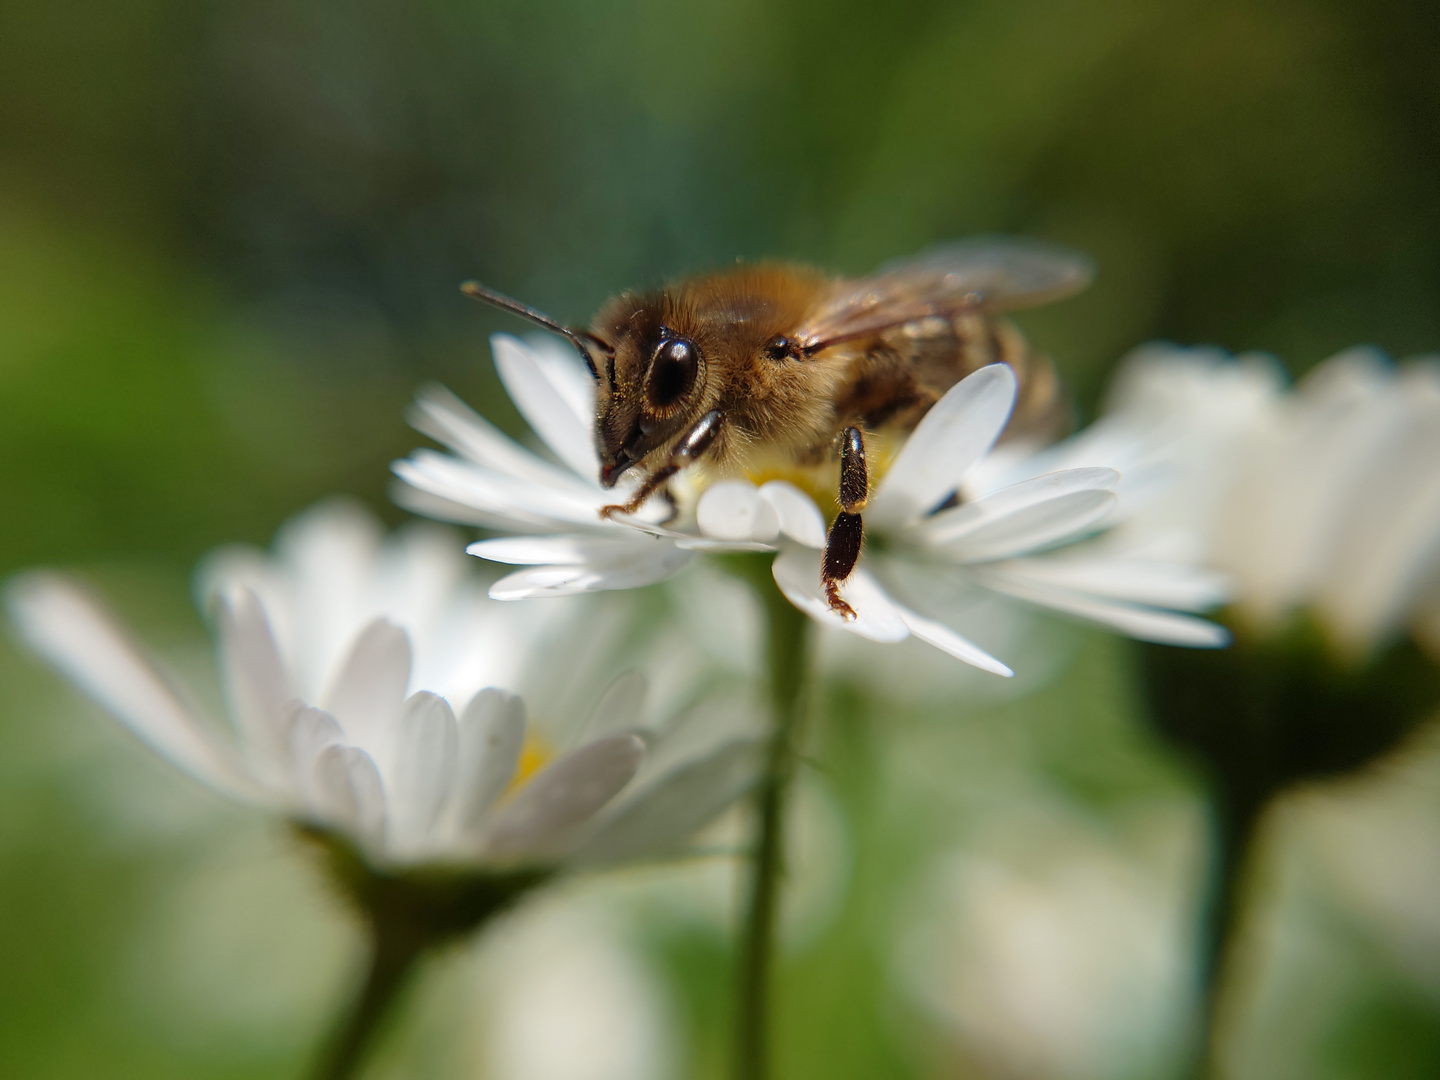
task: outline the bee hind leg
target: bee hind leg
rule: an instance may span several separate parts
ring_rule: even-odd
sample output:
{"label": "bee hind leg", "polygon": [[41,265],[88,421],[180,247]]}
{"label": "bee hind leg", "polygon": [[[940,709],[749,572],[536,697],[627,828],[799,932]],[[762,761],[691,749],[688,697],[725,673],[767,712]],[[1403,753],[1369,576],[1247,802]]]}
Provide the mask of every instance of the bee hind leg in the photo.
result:
{"label": "bee hind leg", "polygon": [[[617,513],[634,515],[653,494],[684,468],[698,460],[712,446],[723,427],[723,417],[719,410],[710,410],[696,422],[675,445],[666,464],[652,473],[625,503],[606,505],[599,510],[600,517],[608,519]],[[666,489],[666,496],[670,503],[671,513],[667,521],[675,516],[676,508],[674,499]]]}
{"label": "bee hind leg", "polygon": [[846,428],[842,436],[839,499],[841,510],[832,524],[828,533],[822,561],[822,585],[830,608],[848,621],[856,619],[856,611],[840,596],[840,586],[852,573],[858,561],[863,543],[863,520],[861,514],[868,500],[868,472],[863,435],[858,428],[851,426]]}

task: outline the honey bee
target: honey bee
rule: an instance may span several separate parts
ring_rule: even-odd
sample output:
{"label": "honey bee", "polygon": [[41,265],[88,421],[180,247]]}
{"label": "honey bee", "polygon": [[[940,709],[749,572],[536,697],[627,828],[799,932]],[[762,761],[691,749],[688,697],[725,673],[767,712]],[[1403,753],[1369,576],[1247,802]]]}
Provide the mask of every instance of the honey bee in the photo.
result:
{"label": "honey bee", "polygon": [[1085,256],[1034,242],[988,237],[945,244],[857,279],[836,278],[807,267],[764,263],[693,277],[651,292],[625,292],[604,304],[588,330],[574,329],[474,281],[461,287],[468,295],[511,312],[570,339],[596,381],[595,441],[603,486],[612,487],[630,468],[643,470],[644,480],[626,503],[605,507],[601,514],[634,513],[683,469],[696,464],[718,477],[838,466],[838,512],[829,528],[822,564],[822,583],[831,607],[847,619],[855,616],[839,591],[858,561],[863,539],[862,514],[871,488],[866,441],[904,435],[953,384],[994,361],[1009,363],[1019,376],[1020,394],[1005,435],[1053,439],[1069,422],[1068,405],[1053,366],[1001,314],[1067,297],[1089,283],[1093,268]]}

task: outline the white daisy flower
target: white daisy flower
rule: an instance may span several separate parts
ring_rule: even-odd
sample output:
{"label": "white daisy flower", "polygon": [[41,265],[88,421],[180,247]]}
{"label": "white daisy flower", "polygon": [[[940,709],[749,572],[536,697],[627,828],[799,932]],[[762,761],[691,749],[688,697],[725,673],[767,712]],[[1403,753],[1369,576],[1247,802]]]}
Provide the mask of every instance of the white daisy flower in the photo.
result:
{"label": "white daisy flower", "polygon": [[[1183,434],[1189,441],[1184,475],[1165,499],[1136,518],[1137,531],[1184,527],[1201,540],[1205,559],[1232,576],[1237,619],[1250,630],[1266,634],[1284,625],[1295,612],[1308,608],[1343,654],[1361,658],[1409,626],[1424,636],[1429,607],[1440,594],[1440,365],[1428,359],[1397,366],[1372,349],[1349,349],[1318,366],[1291,391],[1273,360],[1243,357],[1236,361],[1211,351],[1153,348],[1129,361],[1118,380],[1118,417],[1141,418]],[[1155,392],[1166,385],[1187,387],[1187,394]]]}
{"label": "white daisy flower", "polygon": [[[824,521],[810,500],[785,481],[738,488],[719,486],[687,514],[690,528],[670,528],[659,522],[670,514],[662,499],[651,499],[639,516],[601,517],[601,508],[625,502],[638,485],[635,477],[624,477],[612,488],[602,487],[593,437],[594,393],[592,381],[575,353],[543,338],[526,342],[501,333],[491,338],[496,368],[513,402],[558,463],[521,447],[441,387],[423,389],[410,415],[413,426],[453,450],[453,456],[421,448],[392,467],[405,485],[396,488],[396,501],[417,512],[446,520],[531,535],[482,541],[470,547],[471,553],[493,561],[529,567],[495,582],[489,595],[506,600],[641,587],[666,579],[686,565],[696,551],[773,550],[782,535],[810,544],[824,543]],[[679,477],[671,486],[690,505],[693,494]]]}
{"label": "white daisy flower", "polygon": [[1087,434],[1035,454],[1011,448],[993,463],[988,456],[1008,421],[1017,393],[1016,377],[1006,364],[984,368],[956,384],[924,417],[884,474],[865,512],[866,551],[842,591],[857,617],[847,620],[831,608],[820,584],[820,553],[797,548],[784,551],[774,562],[774,578],[791,601],[821,621],[884,642],[915,636],[966,662],[1006,676],[1011,670],[940,620],[973,600],[977,590],[1000,594],[1106,626],[1133,637],[1179,645],[1214,647],[1227,641],[1225,630],[1186,612],[1203,611],[1223,600],[1223,585],[1217,576],[1168,553],[1117,545],[1081,544],[1117,521],[1121,475],[1114,468],[1084,463],[1109,455],[1119,462],[1145,463],[1147,444],[1141,433]]}
{"label": "white daisy flower", "polygon": [[429,526],[386,537],[368,513],[334,502],[314,508],[282,529],[273,554],[251,549],[222,550],[202,567],[199,586],[213,601],[231,731],[210,722],[96,598],[66,577],[40,570],[14,579],[8,593],[10,613],[30,645],[173,764],[223,794],[342,838],[376,868],[387,871],[438,863],[469,871],[631,860],[672,851],[743,791],[754,767],[753,743],[718,724],[703,740],[683,726],[656,732],[641,723],[646,680],[634,672],[619,678],[581,724],[527,722],[525,702],[513,691],[581,681],[588,665],[581,649],[621,627],[590,622],[567,635],[571,611],[495,604],[467,577],[454,539]]}
{"label": "white daisy flower", "polygon": [[[1209,647],[1225,642],[1224,630],[1185,613],[1211,607],[1222,597],[1217,580],[1182,560],[1160,559],[1147,552],[1086,551],[1065,559],[1041,553],[1092,536],[1114,510],[1119,473],[1105,467],[1038,469],[1046,457],[1006,464],[1019,479],[1004,484],[983,467],[1013,408],[1018,386],[1010,367],[995,364],[958,383],[927,414],[884,473],[865,513],[867,551],[842,589],[855,618],[834,612],[820,585],[825,519],[809,495],[788,481],[723,480],[696,492],[681,487],[681,518],[689,526],[672,528],[637,518],[602,519],[600,509],[626,497],[602,486],[591,434],[593,393],[589,376],[568,350],[545,340],[527,343],[501,334],[492,339],[500,375],[522,413],[568,471],[519,447],[443,390],[425,391],[416,406],[414,425],[455,451],[455,457],[421,449],[394,467],[406,484],[396,498],[420,512],[495,528],[539,534],[479,541],[468,549],[483,558],[530,567],[497,582],[490,595],[505,599],[646,585],[677,572],[697,550],[781,550],[772,572],[790,602],[821,621],[877,641],[895,642],[913,635],[968,663],[1005,676],[1010,669],[939,620],[954,606],[969,603],[977,587],[1090,620],[1148,640]],[[1113,449],[1136,455],[1131,434]],[[936,510],[957,494],[961,504]]]}

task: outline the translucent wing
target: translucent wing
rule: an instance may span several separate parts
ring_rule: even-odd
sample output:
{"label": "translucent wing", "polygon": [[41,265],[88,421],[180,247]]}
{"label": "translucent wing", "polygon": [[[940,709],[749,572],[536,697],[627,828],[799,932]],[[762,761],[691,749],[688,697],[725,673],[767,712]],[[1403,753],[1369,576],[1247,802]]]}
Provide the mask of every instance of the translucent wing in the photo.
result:
{"label": "translucent wing", "polygon": [[952,317],[968,310],[994,313],[1041,305],[1070,295],[1086,287],[1093,275],[1093,263],[1079,253],[1033,241],[990,237],[941,244],[919,255],[882,266],[873,276],[843,282],[797,332],[795,342],[809,356],[831,345],[929,317]]}

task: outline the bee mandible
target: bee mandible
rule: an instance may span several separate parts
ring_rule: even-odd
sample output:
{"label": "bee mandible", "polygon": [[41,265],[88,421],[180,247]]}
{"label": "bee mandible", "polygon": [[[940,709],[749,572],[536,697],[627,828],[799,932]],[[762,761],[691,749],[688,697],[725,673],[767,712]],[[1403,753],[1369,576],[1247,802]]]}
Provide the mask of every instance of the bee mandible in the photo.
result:
{"label": "bee mandible", "polygon": [[642,470],[645,478],[626,503],[604,507],[601,514],[634,513],[684,468],[700,465],[708,477],[838,471],[838,512],[829,527],[822,564],[822,584],[831,607],[847,619],[855,616],[840,592],[860,556],[872,472],[866,444],[905,435],[949,388],[973,371],[995,362],[1009,363],[1019,376],[1020,394],[1005,435],[1051,439],[1069,423],[1069,408],[1053,366],[1001,315],[1079,292],[1092,278],[1092,263],[1080,254],[1036,242],[1005,238],[983,238],[944,244],[861,278],[836,278],[797,264],[759,263],[686,279],[655,291],[622,293],[603,305],[588,330],[573,328],[474,281],[462,286],[467,295],[516,314],[569,339],[596,381],[595,441],[603,486],[612,487],[628,469]]}

